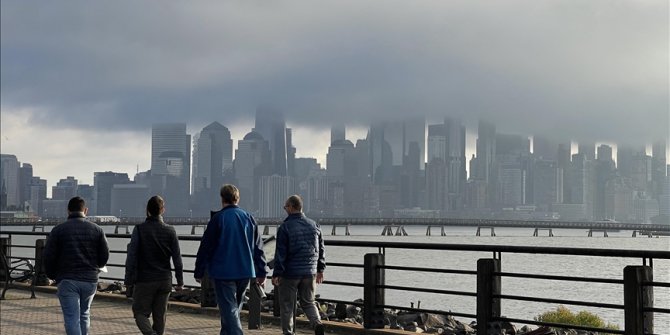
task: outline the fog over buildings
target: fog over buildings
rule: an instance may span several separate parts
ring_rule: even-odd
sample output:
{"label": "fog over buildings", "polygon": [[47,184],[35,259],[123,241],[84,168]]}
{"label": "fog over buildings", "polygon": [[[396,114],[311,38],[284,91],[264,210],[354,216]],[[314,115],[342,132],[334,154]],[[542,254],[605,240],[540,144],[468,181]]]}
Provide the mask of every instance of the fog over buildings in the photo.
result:
{"label": "fog over buildings", "polygon": [[[285,193],[304,192],[312,212],[330,216],[483,215],[504,210],[533,212],[585,219],[622,218],[646,220],[663,210],[670,124],[669,99],[668,2],[542,1],[505,2],[463,1],[410,3],[391,0],[381,5],[358,1],[321,2],[289,1],[281,4],[204,2],[198,3],[73,3],[1,2],[0,15],[0,122],[6,204],[21,205],[56,201],[76,179],[79,192],[88,192],[109,215],[136,212],[121,201],[131,196],[140,199],[148,193],[170,194],[172,215],[187,216],[211,208],[218,183],[237,182],[251,197],[245,201],[261,216],[275,216],[274,201]],[[127,182],[96,185],[107,173],[126,175]]]}

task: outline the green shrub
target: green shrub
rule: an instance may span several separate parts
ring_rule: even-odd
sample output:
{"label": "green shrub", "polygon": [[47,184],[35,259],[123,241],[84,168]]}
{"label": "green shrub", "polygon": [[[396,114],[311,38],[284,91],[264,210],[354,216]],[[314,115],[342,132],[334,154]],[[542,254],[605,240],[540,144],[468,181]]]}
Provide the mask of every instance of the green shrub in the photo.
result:
{"label": "green shrub", "polygon": [[557,323],[580,326],[610,329],[615,330],[619,329],[618,325],[604,322],[598,315],[585,311],[581,311],[575,314],[567,308],[563,306],[558,306],[556,310],[549,311],[541,314],[534,318],[536,321],[552,323]]}

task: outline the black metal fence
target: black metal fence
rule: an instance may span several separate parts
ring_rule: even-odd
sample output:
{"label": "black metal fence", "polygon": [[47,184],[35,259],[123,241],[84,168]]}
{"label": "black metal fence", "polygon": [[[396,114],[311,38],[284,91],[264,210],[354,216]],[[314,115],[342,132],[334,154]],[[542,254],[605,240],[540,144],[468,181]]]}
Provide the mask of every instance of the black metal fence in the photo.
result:
{"label": "black metal fence", "polygon": [[[618,334],[654,334],[654,314],[670,314],[669,306],[657,307],[653,305],[654,288],[670,289],[670,283],[653,281],[654,260],[670,260],[670,251],[540,247],[516,246],[390,242],[378,242],[339,240],[325,240],[327,246],[351,248],[375,248],[378,252],[365,254],[362,264],[358,262],[329,262],[329,268],[347,268],[361,270],[363,274],[363,282],[325,281],[326,285],[363,288],[364,303],[331,299],[319,299],[324,302],[353,304],[363,307],[364,327],[369,328],[384,328],[384,309],[392,309],[448,315],[476,320],[478,333],[485,334],[489,325],[498,321]],[[507,254],[527,254],[588,256],[606,258],[625,258],[640,261],[639,265],[629,265],[619,270],[623,279],[522,273],[504,271],[501,267],[501,258]],[[551,323],[501,316],[501,304],[503,300],[594,307],[624,311],[624,330],[618,330]],[[591,301],[544,298],[505,294],[501,284],[501,278],[520,278],[544,281],[564,281],[580,285],[584,283],[603,283],[623,286],[623,305]],[[467,251],[491,253],[491,257],[479,259],[475,270],[433,268],[387,265],[385,257],[389,249],[405,250],[454,251]],[[398,291],[470,297],[475,300],[476,314],[453,311],[434,310],[390,305],[386,304],[386,291]],[[389,274],[396,271],[411,271],[415,273],[451,274],[475,277],[477,291],[471,292],[385,284]],[[41,253],[44,246],[44,239],[49,233],[34,232],[2,231],[0,235],[7,237],[0,239],[0,246],[11,256],[11,249],[22,248],[35,249],[36,269],[41,270]],[[11,240],[14,235],[28,235],[37,237],[35,245],[12,244]],[[180,241],[200,241],[200,236],[179,236]],[[107,234],[108,238],[129,239],[128,234]],[[122,278],[102,276],[103,280],[121,281]],[[123,268],[124,264],[111,263],[106,266]],[[126,250],[110,250],[116,254],[125,254]],[[183,258],[195,258],[194,254],[182,254]],[[192,273],[194,269],[184,269],[188,273]]]}

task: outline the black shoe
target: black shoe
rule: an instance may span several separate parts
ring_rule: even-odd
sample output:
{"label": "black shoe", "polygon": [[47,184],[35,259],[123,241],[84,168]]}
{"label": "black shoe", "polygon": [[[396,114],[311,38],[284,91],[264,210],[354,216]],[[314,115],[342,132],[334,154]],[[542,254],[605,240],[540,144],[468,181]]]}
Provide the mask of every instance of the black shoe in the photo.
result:
{"label": "black shoe", "polygon": [[316,325],[314,329],[315,333],[315,335],[324,335],[324,328],[323,324],[320,323]]}

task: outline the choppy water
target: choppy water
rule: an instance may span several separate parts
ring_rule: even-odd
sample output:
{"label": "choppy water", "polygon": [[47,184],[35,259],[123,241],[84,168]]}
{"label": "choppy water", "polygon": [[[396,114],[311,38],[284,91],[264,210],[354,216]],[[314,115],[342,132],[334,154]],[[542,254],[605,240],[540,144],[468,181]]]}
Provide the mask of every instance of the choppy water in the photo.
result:
{"label": "choppy water", "polygon": [[[447,228],[447,236],[434,236],[440,232],[433,229],[433,236],[425,236],[426,226],[410,226],[405,229],[410,236],[380,236],[383,227],[371,226],[351,226],[352,236],[330,236],[331,227],[324,225],[323,229],[326,240],[344,239],[348,240],[497,245],[597,248],[643,250],[670,250],[670,237],[631,237],[630,231],[610,232],[607,238],[600,236],[588,237],[586,230],[553,229],[554,237],[548,237],[546,231],[539,237],[532,237],[534,229],[516,228],[496,228],[496,237],[486,236],[475,236],[476,228]],[[502,271],[512,272],[623,279],[623,268],[627,265],[642,265],[642,259],[611,258],[583,256],[516,254],[502,254]],[[513,278],[502,278],[502,294],[623,304],[623,286],[614,284],[581,283]],[[490,252],[440,251],[386,249],[386,264],[393,265],[449,269],[476,270],[476,259],[493,257]],[[420,304],[421,308],[476,314],[476,301],[474,297],[468,297],[388,290],[386,294],[386,303],[390,305],[407,306]],[[476,292],[476,276],[408,272],[387,270],[386,275],[387,285],[393,285]],[[545,311],[555,309],[557,305],[517,301],[502,301],[502,315],[512,318],[530,319]],[[364,254],[377,252],[376,248],[331,247],[327,248],[327,262],[362,263]],[[352,300],[364,297],[362,288],[325,285],[320,285],[317,292],[324,298],[343,300]],[[363,283],[363,269],[328,267],[325,274],[326,280]],[[623,327],[623,310],[567,306],[574,311],[586,310],[596,313],[609,322]],[[670,260],[654,260],[654,282],[670,282]],[[654,306],[664,308],[670,308],[670,288],[657,288],[654,292]],[[655,334],[670,334],[670,315],[655,314]],[[195,254],[199,242],[182,242],[182,254]],[[112,249],[123,250],[128,240],[109,239]],[[34,238],[15,236],[12,243],[34,245]],[[112,254],[110,263],[124,264],[125,254]],[[123,277],[123,269],[110,267],[109,277]],[[15,255],[31,255],[33,251],[29,249],[15,250]],[[190,234],[190,227],[177,226],[179,234]],[[184,257],[185,268],[193,269],[193,259]],[[191,274],[185,273],[186,284],[196,285]],[[2,227],[1,230],[18,230],[18,227]],[[105,227],[106,232],[113,233],[113,227]],[[339,229],[337,234],[344,234],[343,230]]]}

